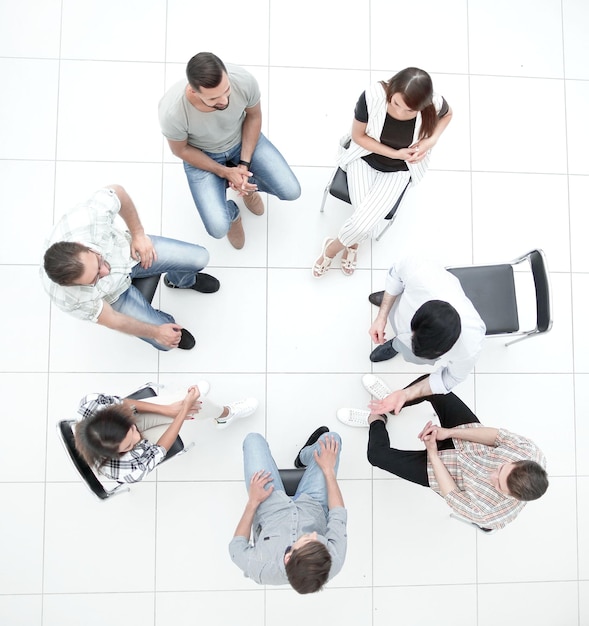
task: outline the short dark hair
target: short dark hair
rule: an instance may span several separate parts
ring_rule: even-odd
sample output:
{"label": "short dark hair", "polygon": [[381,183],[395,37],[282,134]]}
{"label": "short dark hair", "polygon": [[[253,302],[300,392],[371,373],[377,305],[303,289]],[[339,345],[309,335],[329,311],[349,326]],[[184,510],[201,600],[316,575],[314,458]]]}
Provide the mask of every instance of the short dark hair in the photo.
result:
{"label": "short dark hair", "polygon": [[506,482],[507,487],[511,495],[515,498],[522,501],[530,501],[538,499],[546,492],[549,483],[546,471],[536,462],[527,460],[515,462],[513,468],[507,477]]}
{"label": "short dark hair", "polygon": [[71,242],[63,241],[55,243],[46,250],[44,257],[44,269],[50,279],[57,284],[64,286],[71,286],[81,277],[85,269],[84,265],[79,258],[80,254],[90,250],[88,247],[76,242]]}
{"label": "short dark hair", "polygon": [[215,54],[208,52],[200,52],[191,58],[188,63],[186,69],[186,76],[191,87],[195,90],[199,91],[201,87],[208,88],[213,88],[219,85],[226,70],[224,63]]}
{"label": "short dark hair", "polygon": [[284,567],[289,581],[294,590],[301,594],[313,593],[320,590],[327,581],[331,566],[332,559],[325,545],[318,541],[311,541],[301,547],[292,551],[290,558]]}
{"label": "short dark hair", "polygon": [[118,451],[120,445],[127,435],[130,429],[135,423],[131,409],[120,405],[114,405],[100,409],[90,416],[77,423],[74,430],[74,439],[77,450],[91,467],[103,465],[107,460],[117,458],[122,454]]}
{"label": "short dark hair", "polygon": [[418,308],[411,321],[412,339],[412,351],[416,356],[427,359],[436,359],[449,351],[459,338],[461,331],[461,322],[459,314],[454,307],[447,302],[439,300],[431,300],[426,302]]}

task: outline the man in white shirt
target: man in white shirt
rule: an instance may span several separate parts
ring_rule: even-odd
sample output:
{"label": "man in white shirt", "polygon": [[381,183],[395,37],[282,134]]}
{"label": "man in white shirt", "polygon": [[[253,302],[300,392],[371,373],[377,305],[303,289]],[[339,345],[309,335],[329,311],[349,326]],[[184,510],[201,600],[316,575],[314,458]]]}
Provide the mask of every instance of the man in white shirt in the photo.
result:
{"label": "man in white shirt", "polygon": [[[471,372],[481,351],[486,329],[484,322],[464,292],[458,279],[442,267],[431,262],[409,257],[397,262],[389,269],[379,311],[369,331],[374,343],[379,344],[370,355],[371,362],[388,360],[400,353],[406,361],[421,364],[434,364],[441,359],[445,362],[432,373],[405,389],[396,391],[380,401],[373,409],[373,413],[399,412],[404,405],[417,399],[434,394],[447,394]],[[388,319],[396,336],[385,342],[385,327]],[[374,303],[380,301],[380,294],[371,294],[370,301]]]}

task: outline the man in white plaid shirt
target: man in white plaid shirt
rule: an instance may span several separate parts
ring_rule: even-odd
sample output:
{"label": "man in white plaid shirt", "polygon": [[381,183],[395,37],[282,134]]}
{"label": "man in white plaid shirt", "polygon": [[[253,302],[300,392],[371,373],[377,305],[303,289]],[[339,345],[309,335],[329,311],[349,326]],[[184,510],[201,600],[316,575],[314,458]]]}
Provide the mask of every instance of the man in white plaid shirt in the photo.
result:
{"label": "man in white plaid shirt", "polygon": [[[201,246],[163,237],[146,235],[134,204],[124,188],[119,185],[111,185],[96,192],[86,201],[65,214],[55,226],[48,240],[41,275],[43,285],[55,306],[79,319],[91,321],[140,338],[161,350],[169,350],[173,348],[190,349],[195,345],[194,337],[167,313],[155,309],[131,283],[131,279],[151,276],[167,272],[164,282],[168,287],[192,290],[203,293],[211,293],[219,290],[219,280],[200,271],[208,264],[209,252]],[[118,214],[123,219],[129,231],[118,230],[113,223]]]}

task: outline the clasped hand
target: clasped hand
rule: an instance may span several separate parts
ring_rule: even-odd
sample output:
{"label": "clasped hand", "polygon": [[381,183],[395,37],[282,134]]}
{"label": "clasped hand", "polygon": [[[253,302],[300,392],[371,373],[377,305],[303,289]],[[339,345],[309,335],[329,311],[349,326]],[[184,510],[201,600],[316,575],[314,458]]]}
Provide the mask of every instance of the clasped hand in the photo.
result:
{"label": "clasped hand", "polygon": [[227,179],[230,188],[236,192],[240,196],[246,196],[258,190],[257,185],[249,182],[249,178],[254,175],[244,166],[239,166],[234,168],[228,168]]}
{"label": "clasped hand", "polygon": [[132,236],[131,247],[131,256],[140,262],[142,268],[146,269],[150,268],[153,262],[157,260],[157,253],[149,236],[142,234]]}

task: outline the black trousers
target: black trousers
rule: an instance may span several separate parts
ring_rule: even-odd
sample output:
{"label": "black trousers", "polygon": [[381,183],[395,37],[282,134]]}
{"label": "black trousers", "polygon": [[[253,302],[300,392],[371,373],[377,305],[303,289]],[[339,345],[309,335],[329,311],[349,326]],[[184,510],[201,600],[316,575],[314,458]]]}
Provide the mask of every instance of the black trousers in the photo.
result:
{"label": "black trousers", "polygon": [[[404,479],[429,488],[427,472],[427,450],[401,450],[391,447],[389,435],[384,422],[378,420],[370,424],[367,456],[369,461],[372,465],[392,473]],[[441,426],[445,428],[452,428],[463,424],[479,422],[477,418],[467,406],[452,392],[445,394],[436,394],[421,398],[407,403],[407,407],[427,400],[431,404],[439,418]],[[438,441],[438,449],[450,449],[455,448],[451,440]],[[427,375],[412,382],[409,386],[413,385],[424,379]]]}

